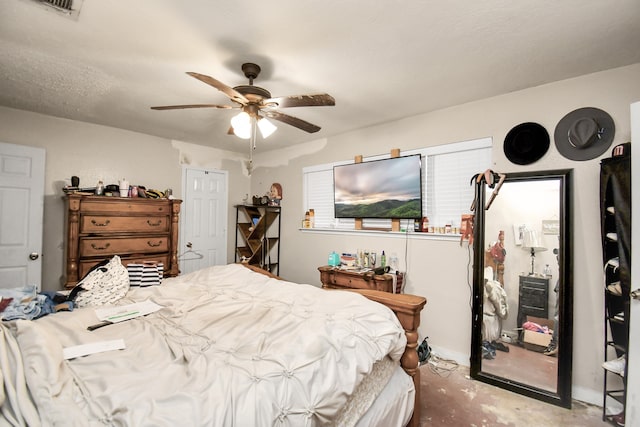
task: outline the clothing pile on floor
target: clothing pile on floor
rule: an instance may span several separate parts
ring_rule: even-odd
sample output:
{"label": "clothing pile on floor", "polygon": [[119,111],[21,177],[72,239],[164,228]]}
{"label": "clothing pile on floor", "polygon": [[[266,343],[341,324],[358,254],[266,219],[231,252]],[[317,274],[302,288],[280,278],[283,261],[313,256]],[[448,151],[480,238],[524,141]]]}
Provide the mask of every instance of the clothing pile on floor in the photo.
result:
{"label": "clothing pile on floor", "polygon": [[528,321],[527,321],[522,324],[523,329],[532,331],[540,333],[551,334],[554,332],[551,329],[546,326],[542,326],[534,322]]}

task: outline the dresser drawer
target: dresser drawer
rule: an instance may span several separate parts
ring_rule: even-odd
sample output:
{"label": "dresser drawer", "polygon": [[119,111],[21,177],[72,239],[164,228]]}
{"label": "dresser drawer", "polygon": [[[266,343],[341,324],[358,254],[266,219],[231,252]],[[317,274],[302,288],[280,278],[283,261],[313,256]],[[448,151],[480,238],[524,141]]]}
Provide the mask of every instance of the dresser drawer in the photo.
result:
{"label": "dresser drawer", "polygon": [[169,250],[169,240],[168,236],[141,236],[139,237],[125,237],[119,238],[115,237],[85,238],[80,238],[79,249],[80,257],[86,257],[131,254],[137,254],[165,252]]}
{"label": "dresser drawer", "polygon": [[169,215],[171,212],[171,206],[167,200],[161,199],[157,200],[132,198],[111,198],[103,197],[98,200],[94,199],[82,200],[82,213],[97,213],[126,215],[130,213],[152,215],[164,214]]}
{"label": "dresser drawer", "polygon": [[388,292],[392,292],[393,288],[393,278],[389,275],[371,275],[344,273],[336,271],[327,274],[327,280],[323,283],[324,287],[331,288],[371,289]]}
{"label": "dresser drawer", "polygon": [[[158,254],[149,254],[151,255],[137,256],[127,256],[121,257],[121,261],[124,266],[126,266],[131,263],[137,263],[150,262],[163,263],[164,267],[164,275],[168,276],[169,257],[168,255]],[[89,271],[92,267],[110,257],[106,257],[103,259],[98,258],[81,260],[79,264],[79,278],[83,278]]]}
{"label": "dresser drawer", "polygon": [[337,287],[351,288],[362,289],[370,289],[369,282],[365,281],[364,278],[360,277],[351,276],[338,274],[329,274],[329,283]]}
{"label": "dresser drawer", "polygon": [[80,222],[80,233],[111,233],[124,232],[133,233],[168,232],[169,228],[169,220],[168,216],[116,216],[94,215],[82,215]]}

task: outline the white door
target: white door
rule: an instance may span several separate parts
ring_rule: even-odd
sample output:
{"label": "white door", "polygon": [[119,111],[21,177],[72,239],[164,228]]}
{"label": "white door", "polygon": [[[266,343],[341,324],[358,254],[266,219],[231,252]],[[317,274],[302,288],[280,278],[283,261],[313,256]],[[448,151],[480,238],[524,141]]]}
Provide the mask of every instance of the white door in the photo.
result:
{"label": "white door", "polygon": [[9,288],[35,284],[41,291],[42,251],[42,237],[44,194],[45,150],[40,148],[10,144],[0,142],[0,288]]}
{"label": "white door", "polygon": [[[640,299],[632,299],[630,305],[628,358],[626,415],[625,426],[640,426]],[[640,146],[640,101],[631,105],[631,130],[632,140],[631,175],[632,183],[631,187],[632,197],[631,203],[632,209],[631,228],[632,238],[631,247],[640,245],[640,153],[636,151]],[[640,287],[640,251],[631,252],[631,289],[637,291]]]}
{"label": "white door", "polygon": [[228,173],[224,171],[183,168],[183,202],[181,210],[181,245],[178,251],[180,269],[183,274],[209,266],[227,264],[227,236],[226,229],[227,223]]}

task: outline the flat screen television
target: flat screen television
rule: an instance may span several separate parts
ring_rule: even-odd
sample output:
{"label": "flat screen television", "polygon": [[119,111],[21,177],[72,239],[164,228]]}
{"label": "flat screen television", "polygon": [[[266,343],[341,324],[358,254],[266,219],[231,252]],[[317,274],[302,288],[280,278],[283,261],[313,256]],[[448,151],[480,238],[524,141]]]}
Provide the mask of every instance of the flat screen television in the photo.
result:
{"label": "flat screen television", "polygon": [[334,196],[335,218],[374,218],[413,219],[422,217],[422,164],[420,154],[358,163],[335,166],[333,171],[334,181]]}

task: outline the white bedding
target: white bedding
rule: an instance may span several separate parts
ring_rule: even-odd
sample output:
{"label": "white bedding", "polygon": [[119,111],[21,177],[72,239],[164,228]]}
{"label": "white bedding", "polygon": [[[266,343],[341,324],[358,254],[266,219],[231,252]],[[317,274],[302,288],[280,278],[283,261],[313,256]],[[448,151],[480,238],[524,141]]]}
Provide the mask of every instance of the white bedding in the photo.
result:
{"label": "white bedding", "polygon": [[[388,356],[398,362],[406,343],[405,333],[391,310],[354,293],[324,290],[311,286],[278,281],[234,264],[214,267],[166,280],[158,287],[131,290],[119,303],[126,304],[149,299],[165,308],[147,316],[89,331],[85,327],[98,322],[94,310],[89,308],[46,316],[36,321],[15,321],[3,326],[0,364],[4,385],[0,400],[4,399],[1,422],[16,418],[29,425],[41,425],[212,426],[332,425],[336,421],[348,398],[376,363]],[[62,347],[123,338],[127,349],[95,354],[67,361],[62,358]],[[14,343],[19,344],[22,360],[12,360],[17,351]],[[21,364],[29,393],[22,386]],[[366,406],[357,410],[364,413]]]}

